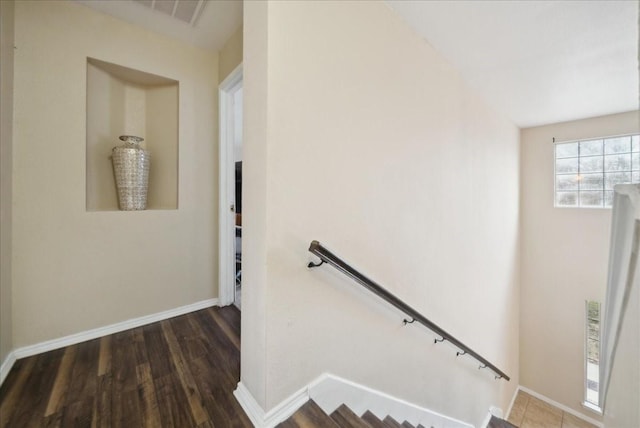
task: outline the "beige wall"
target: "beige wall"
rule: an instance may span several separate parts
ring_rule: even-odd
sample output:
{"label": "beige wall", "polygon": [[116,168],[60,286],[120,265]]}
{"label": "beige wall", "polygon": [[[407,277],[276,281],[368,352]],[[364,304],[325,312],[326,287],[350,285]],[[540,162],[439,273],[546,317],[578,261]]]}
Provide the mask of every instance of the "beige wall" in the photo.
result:
{"label": "beige wall", "polygon": [[219,53],[219,66],[218,70],[219,78],[221,82],[242,62],[243,56],[243,26],[241,25],[234,33],[225,44]]}
{"label": "beige wall", "polygon": [[553,137],[557,142],[638,132],[640,125],[638,111],[521,130],[521,220],[522,224],[520,370],[521,384],[591,417],[596,415],[585,411],[580,404],[584,398],[584,300],[603,301],[605,296],[611,214],[610,209],[554,208],[554,162]]}
{"label": "beige wall", "polygon": [[[127,24],[72,2],[43,1],[20,1],[16,5],[14,168],[14,215],[13,312],[14,346],[18,347],[185,305],[217,296],[217,231],[217,193],[216,176],[217,154],[217,55],[186,45]],[[85,211],[86,66],[87,56],[180,81],[179,122],[179,209],[167,211],[119,212],[89,212]]]}
{"label": "beige wall", "polygon": [[[519,129],[489,109],[464,84],[453,68],[384,5],[378,2],[319,2],[249,2],[245,4],[245,127],[244,260],[242,380],[266,410],[324,372],[330,372],[474,424],[480,424],[492,404],[506,409],[518,382],[518,199]],[[469,358],[456,358],[455,349],[446,344],[434,346],[432,334],[417,326],[402,327],[402,316],[329,267],[307,270],[309,242],[316,238],[509,373],[512,382],[498,381]]]}
{"label": "beige wall", "polygon": [[0,366],[12,349],[12,285],[11,281],[12,273],[12,258],[11,254],[12,240],[12,145],[13,113],[14,25],[14,1],[0,1],[0,25],[1,39],[0,80],[1,84],[0,95],[0,124],[1,128],[0,143]]}
{"label": "beige wall", "polygon": [[[144,138],[141,147],[150,151],[151,159],[147,205],[147,209],[178,209],[178,109],[179,95],[178,82],[158,76],[146,74],[132,69],[109,70],[98,61],[89,58],[87,65],[87,188],[86,194],[88,211],[118,210],[118,200],[111,157],[113,147],[121,144],[120,135],[135,135]],[[127,72],[135,77],[127,79],[123,72]]]}
{"label": "beige wall", "polygon": [[151,151],[152,157],[149,175],[149,188],[148,203],[150,208],[165,209],[179,209],[178,202],[178,174],[178,160],[179,147],[177,143],[179,130],[178,110],[179,94],[178,85],[163,86],[146,88],[145,102],[146,106],[146,115],[147,149]]}

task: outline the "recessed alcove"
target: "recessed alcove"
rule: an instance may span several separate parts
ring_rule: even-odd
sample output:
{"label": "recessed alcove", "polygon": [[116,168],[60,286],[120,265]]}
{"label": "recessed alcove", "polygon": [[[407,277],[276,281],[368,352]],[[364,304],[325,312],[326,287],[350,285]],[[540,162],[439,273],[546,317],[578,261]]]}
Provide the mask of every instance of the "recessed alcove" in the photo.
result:
{"label": "recessed alcove", "polygon": [[141,146],[151,153],[147,210],[178,209],[178,117],[179,81],[92,58],[87,58],[87,118],[86,159],[86,211],[104,211],[119,210],[111,157],[112,148],[120,144],[119,135],[134,135],[145,138]]}

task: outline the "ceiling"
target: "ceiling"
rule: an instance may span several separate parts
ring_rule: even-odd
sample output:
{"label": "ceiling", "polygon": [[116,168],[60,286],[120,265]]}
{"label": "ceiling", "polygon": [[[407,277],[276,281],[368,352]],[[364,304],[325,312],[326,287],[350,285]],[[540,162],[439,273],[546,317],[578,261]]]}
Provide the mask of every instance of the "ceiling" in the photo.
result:
{"label": "ceiling", "polygon": [[618,1],[413,1],[385,0],[406,22],[456,68],[467,83],[495,109],[505,115],[520,127],[527,127],[635,110],[639,108],[638,27],[638,0]]}
{"label": "ceiling", "polygon": [[[638,0],[536,1],[432,1],[385,0],[388,5],[457,69],[465,81],[491,106],[522,128],[634,110],[639,109],[638,56]],[[85,5],[137,25],[216,52],[242,23],[242,2],[230,0],[75,0]],[[179,10],[191,11],[194,15],[183,19],[169,16]]]}
{"label": "ceiling", "polygon": [[232,34],[242,24],[242,0],[74,0],[91,8],[147,29],[211,51],[219,51]]}

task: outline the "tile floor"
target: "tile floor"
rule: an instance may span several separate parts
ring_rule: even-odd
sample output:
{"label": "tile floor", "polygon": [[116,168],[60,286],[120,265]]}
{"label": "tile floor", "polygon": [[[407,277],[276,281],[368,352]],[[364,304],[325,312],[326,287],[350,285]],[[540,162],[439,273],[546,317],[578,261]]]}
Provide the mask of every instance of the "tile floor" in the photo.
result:
{"label": "tile floor", "polygon": [[587,422],[561,410],[526,393],[522,391],[519,391],[507,420],[511,423],[521,428],[596,428],[594,425]]}

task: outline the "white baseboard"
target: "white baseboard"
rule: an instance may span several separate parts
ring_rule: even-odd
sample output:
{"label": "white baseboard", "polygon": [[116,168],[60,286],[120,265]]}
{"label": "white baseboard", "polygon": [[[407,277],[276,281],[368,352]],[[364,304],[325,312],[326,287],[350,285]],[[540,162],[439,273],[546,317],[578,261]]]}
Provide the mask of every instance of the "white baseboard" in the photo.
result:
{"label": "white baseboard", "polygon": [[239,382],[236,389],[233,394],[245,412],[255,428],[262,428],[265,417],[265,412],[242,382]]}
{"label": "white baseboard", "polygon": [[493,416],[498,417],[496,418],[504,419],[504,415],[502,409],[495,406],[491,406],[486,416],[481,425],[481,427],[486,428],[487,428],[489,424],[492,417]]}
{"label": "white baseboard", "polygon": [[241,381],[234,392],[234,395],[253,424],[257,428],[272,428],[287,419],[309,400],[308,387],[304,387],[293,394],[283,401],[277,406],[268,412],[265,412]]}
{"label": "white baseboard", "polygon": [[265,412],[242,382],[238,383],[234,395],[253,424],[257,428],[272,428],[288,418],[310,399],[314,400],[322,409],[325,413],[330,414],[342,404],[346,404],[350,409],[360,416],[368,410],[381,419],[389,415],[399,421],[407,421],[415,425],[422,424],[426,426],[437,428],[473,428],[473,425],[448,417],[381,392],[330,374],[326,373],[317,378],[308,385],[297,391],[268,412]]}
{"label": "white baseboard", "polygon": [[[217,305],[219,299],[215,298],[205,300],[191,304],[145,316],[74,334],[28,346],[18,348],[12,351],[14,360],[50,351],[101,337],[174,317],[202,309]],[[3,371],[6,361],[2,366]]]}
{"label": "white baseboard", "polygon": [[441,414],[430,409],[425,408],[357,383],[329,374],[324,374],[309,385],[309,397],[315,401],[328,415],[342,404],[346,404],[353,412],[360,416],[368,410],[383,420],[388,414],[399,422],[406,421],[415,425],[421,424],[428,427],[439,428],[443,427],[460,428],[472,428],[473,425]]}
{"label": "white baseboard", "polygon": [[480,426],[483,428],[487,428],[491,419],[493,415],[492,414],[490,410]]}
{"label": "white baseboard", "polygon": [[16,360],[16,356],[14,351],[11,351],[5,358],[5,359],[0,367],[0,386],[2,385],[6,377],[13,366]]}
{"label": "white baseboard", "polygon": [[545,396],[530,389],[520,385],[518,389],[530,395],[556,407],[578,418],[588,422],[600,428],[604,428],[604,424],[601,422],[584,415],[581,413],[571,408],[553,400]]}
{"label": "white baseboard", "polygon": [[516,399],[518,392],[519,391],[521,386],[519,384],[518,386],[515,390],[508,407],[505,417],[505,419],[509,419],[507,418],[509,417]]}

